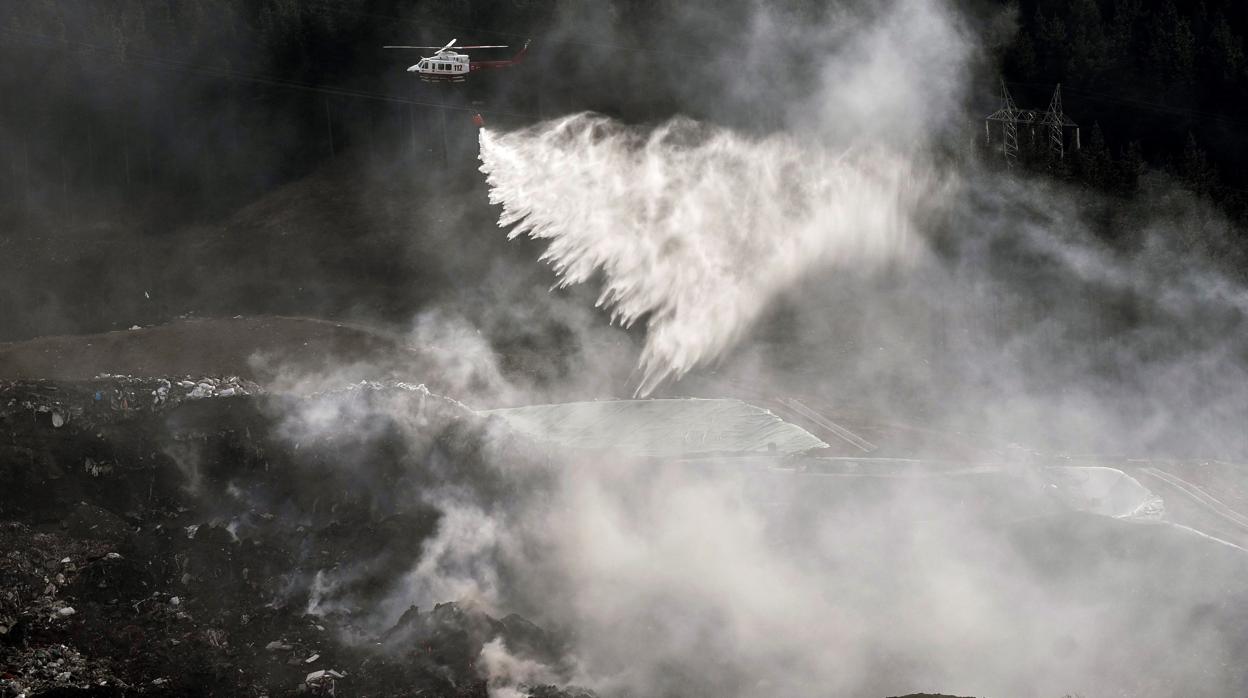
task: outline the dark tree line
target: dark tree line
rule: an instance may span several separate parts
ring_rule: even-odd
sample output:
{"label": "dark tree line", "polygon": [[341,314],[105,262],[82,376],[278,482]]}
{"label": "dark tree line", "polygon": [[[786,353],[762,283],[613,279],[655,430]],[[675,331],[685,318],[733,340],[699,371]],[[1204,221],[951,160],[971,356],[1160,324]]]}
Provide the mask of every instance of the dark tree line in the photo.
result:
{"label": "dark tree line", "polygon": [[1248,175],[1240,165],[1248,156],[1248,44],[1248,6],[1239,0],[1203,0],[1189,3],[1170,0],[1023,0],[1017,4],[1020,28],[1003,57],[1004,74],[1015,92],[1031,103],[1045,104],[1054,84],[1062,83],[1067,109],[1084,124],[1084,148],[1059,173],[1100,189],[1131,193],[1145,165],[1170,172],[1196,193],[1216,200],[1240,220],[1248,216]]}
{"label": "dark tree line", "polygon": [[[670,0],[619,0],[594,7],[546,0],[164,0],[33,0],[0,4],[0,219],[11,221],[14,206],[64,212],[66,201],[112,201],[133,209],[137,202],[181,214],[216,215],[309,171],[353,143],[383,138],[402,127],[399,110],[290,86],[344,86],[360,92],[414,96],[415,89],[396,57],[373,48],[392,41],[431,43],[454,36],[513,41],[528,34],[542,36],[571,15],[596,12],[610,21],[586,24],[609,35],[568,33],[552,36],[539,50],[558,71],[558,80],[543,80],[532,66],[522,89],[501,80],[486,101],[503,96],[517,112],[589,107],[639,120],[704,108],[715,118],[732,112],[694,78],[702,66],[687,53],[735,47],[748,40],[750,2],[726,2],[709,15],[723,21],[708,29],[705,16]],[[1238,165],[1248,157],[1248,7],[1239,0],[1016,0],[1019,30],[999,59],[1018,103],[1042,108],[1060,81],[1068,110],[1083,126],[1083,149],[1056,163],[1035,157],[1032,164],[1099,189],[1131,194],[1145,168],[1164,169],[1242,218],[1248,210],[1248,174]],[[828,6],[814,0],[786,0],[780,4],[798,16],[821,16]],[[442,138],[418,116],[406,128],[421,135],[420,149],[438,148]],[[453,98],[469,103],[478,97],[466,89]]]}
{"label": "dark tree line", "polygon": [[402,71],[404,56],[381,51],[382,44],[443,42],[458,27],[503,26],[522,33],[549,14],[551,3],[384,0],[35,0],[0,4],[0,221],[10,230],[24,230],[35,224],[80,227],[85,221],[141,217],[150,225],[166,227],[227,213],[282,183],[299,177],[357,143],[382,148],[384,139],[420,153],[445,147],[436,110],[407,108],[384,97],[437,103],[446,95],[415,92],[410,76]]}

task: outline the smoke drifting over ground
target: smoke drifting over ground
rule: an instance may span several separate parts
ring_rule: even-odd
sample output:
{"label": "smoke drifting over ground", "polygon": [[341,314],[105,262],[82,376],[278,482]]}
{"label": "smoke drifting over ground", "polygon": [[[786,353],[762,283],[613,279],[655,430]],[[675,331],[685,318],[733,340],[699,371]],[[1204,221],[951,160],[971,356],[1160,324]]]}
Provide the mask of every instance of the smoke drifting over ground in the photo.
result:
{"label": "smoke drifting over ground", "polygon": [[[514,610],[573,638],[562,666],[504,654],[505,645],[483,649],[481,663],[498,695],[511,695],[522,675],[547,676],[592,687],[604,695],[891,695],[934,688],[969,695],[1056,696],[1068,693],[1147,695],[1231,695],[1248,682],[1241,664],[1244,591],[1226,583],[1248,572],[1244,551],[1160,524],[1134,523],[1061,511],[1040,482],[1006,471],[912,478],[819,476],[758,468],[747,458],[658,463],[619,452],[548,452],[522,447],[501,423],[490,422],[471,464],[432,458],[398,461],[414,481],[395,495],[418,498],[441,515],[407,574],[385,582],[390,598],[373,608],[377,632],[411,605],[427,608],[451,595],[501,613]],[[414,453],[425,453],[449,424],[435,409],[413,411],[410,402],[361,401],[348,395],[326,397],[288,418],[290,438],[369,443],[376,436],[359,425],[395,426]],[[351,607],[365,566],[326,571],[321,608]],[[346,461],[348,473],[368,467]]]}

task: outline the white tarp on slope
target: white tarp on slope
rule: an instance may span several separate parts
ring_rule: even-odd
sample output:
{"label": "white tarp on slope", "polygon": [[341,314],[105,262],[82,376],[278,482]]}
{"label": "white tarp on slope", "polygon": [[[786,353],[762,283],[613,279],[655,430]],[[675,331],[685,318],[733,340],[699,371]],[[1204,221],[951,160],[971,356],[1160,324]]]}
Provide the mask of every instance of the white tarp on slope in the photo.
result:
{"label": "white tarp on slope", "polygon": [[783,421],[769,411],[734,399],[654,399],[563,403],[488,410],[484,414],[501,416],[515,429],[535,439],[568,448],[616,451],[635,456],[674,457],[704,454],[793,454],[828,446],[802,428]]}
{"label": "white tarp on slope", "polygon": [[1095,466],[1058,466],[1046,468],[1045,472],[1059,495],[1076,509],[1115,518],[1159,520],[1164,512],[1163,500],[1134,478],[1115,468]]}

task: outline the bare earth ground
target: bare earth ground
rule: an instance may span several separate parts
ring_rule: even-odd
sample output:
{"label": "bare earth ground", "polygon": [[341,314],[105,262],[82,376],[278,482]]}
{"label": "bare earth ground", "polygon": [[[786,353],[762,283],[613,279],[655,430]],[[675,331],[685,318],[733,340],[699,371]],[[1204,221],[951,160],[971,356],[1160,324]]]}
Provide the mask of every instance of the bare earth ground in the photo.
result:
{"label": "bare earth ground", "polygon": [[308,318],[262,316],[245,318],[184,320],[167,325],[89,335],[43,337],[22,342],[0,343],[0,379],[87,380],[101,374],[148,376],[218,375],[242,377],[266,385],[286,375],[333,373],[338,381],[421,379],[422,356],[400,337],[357,326]]}

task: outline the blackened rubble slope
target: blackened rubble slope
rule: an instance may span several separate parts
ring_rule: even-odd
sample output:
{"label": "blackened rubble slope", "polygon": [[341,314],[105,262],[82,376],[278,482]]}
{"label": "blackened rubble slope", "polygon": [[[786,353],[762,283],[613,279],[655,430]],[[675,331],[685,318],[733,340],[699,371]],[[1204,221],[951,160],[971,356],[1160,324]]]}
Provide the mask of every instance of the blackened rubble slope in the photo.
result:
{"label": "blackened rubble slope", "polygon": [[[474,607],[447,603],[432,609],[412,609],[389,631],[367,613],[417,561],[423,542],[438,529],[440,515],[419,497],[433,479],[469,478],[489,486],[483,458],[488,425],[460,405],[415,386],[365,384],[309,397],[269,396],[242,380],[103,378],[89,381],[0,383],[0,581],[0,695],[40,695],[75,687],[102,694],[217,695],[287,695],[303,688],[352,695],[484,696],[487,688],[476,664],[483,645],[499,637],[509,649],[553,666],[559,662],[560,644],[541,629],[515,616],[497,619]],[[317,573],[352,567],[356,573],[330,590],[317,587]],[[573,695],[550,686],[541,695]]]}

